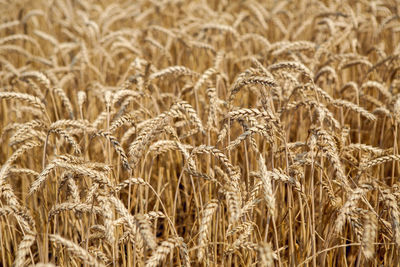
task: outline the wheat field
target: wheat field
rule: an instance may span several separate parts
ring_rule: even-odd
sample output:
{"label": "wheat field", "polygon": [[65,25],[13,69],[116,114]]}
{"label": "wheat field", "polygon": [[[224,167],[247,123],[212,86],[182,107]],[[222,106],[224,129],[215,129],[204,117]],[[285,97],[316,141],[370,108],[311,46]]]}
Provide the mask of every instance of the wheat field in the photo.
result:
{"label": "wheat field", "polygon": [[399,266],[400,226],[400,155],[398,146],[400,113],[400,1],[392,0],[333,1],[303,0],[296,1],[162,0],[115,1],[39,0],[0,0],[0,266],[368,266]]}

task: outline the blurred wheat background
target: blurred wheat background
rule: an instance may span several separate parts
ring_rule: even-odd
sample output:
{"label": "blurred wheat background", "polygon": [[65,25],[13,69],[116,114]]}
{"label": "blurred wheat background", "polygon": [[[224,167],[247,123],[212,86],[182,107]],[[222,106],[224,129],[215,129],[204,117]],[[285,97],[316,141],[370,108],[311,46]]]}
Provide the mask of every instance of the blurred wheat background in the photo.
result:
{"label": "blurred wheat background", "polygon": [[399,138],[400,106],[400,2],[395,0],[351,1],[255,1],[202,0],[198,1],[166,0],[113,1],[65,0],[0,0],[0,43],[0,266],[342,266],[394,266],[399,264],[400,226]]}

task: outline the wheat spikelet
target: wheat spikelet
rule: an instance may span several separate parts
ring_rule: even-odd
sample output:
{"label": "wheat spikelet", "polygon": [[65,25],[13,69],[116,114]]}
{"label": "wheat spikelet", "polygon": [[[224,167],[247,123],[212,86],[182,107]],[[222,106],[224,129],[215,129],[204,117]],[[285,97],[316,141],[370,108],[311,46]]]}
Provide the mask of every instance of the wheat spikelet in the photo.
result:
{"label": "wheat spikelet", "polygon": [[131,90],[119,90],[113,95],[112,102],[110,105],[111,106],[115,106],[115,104],[120,102],[123,100],[128,98],[129,97],[134,98],[138,98],[144,95],[143,94],[143,93]]}
{"label": "wheat spikelet", "polygon": [[194,40],[191,40],[187,43],[192,47],[207,50],[208,50],[215,54],[216,52],[217,54],[215,47],[207,43]]}
{"label": "wheat spikelet", "polygon": [[106,111],[104,111],[102,112],[98,115],[96,119],[92,124],[94,128],[99,128],[102,123],[106,120],[109,113]]}
{"label": "wheat spikelet", "polygon": [[192,266],[191,265],[191,262],[188,248],[187,244],[183,241],[183,238],[179,238],[178,243],[179,241],[179,250],[180,256],[182,260],[183,264],[183,266],[188,267]]}
{"label": "wheat spikelet", "polygon": [[73,211],[77,213],[81,213],[83,212],[97,214],[104,214],[102,209],[101,207],[83,203],[78,203],[64,202],[66,203],[62,203],[54,205],[49,212],[49,219],[54,216],[60,214],[61,212],[68,211]]}
{"label": "wheat spikelet", "polygon": [[14,131],[16,131],[23,127],[24,127],[25,124],[23,123],[10,123],[2,129],[1,139],[0,140],[3,140],[7,134],[8,133]]}
{"label": "wheat spikelet", "polygon": [[38,42],[33,38],[28,35],[22,34],[15,34],[11,35],[4,37],[0,39],[0,44],[7,43],[7,42],[11,42],[19,40],[23,40],[24,41],[29,42],[35,46],[36,48],[40,50],[40,46]]}
{"label": "wheat spikelet", "polygon": [[45,32],[38,30],[34,30],[34,32],[33,33],[43,39],[47,41],[53,45],[53,46],[58,47],[59,45],[59,43],[57,39],[56,39],[51,35]]}
{"label": "wheat spikelet", "polygon": [[135,219],[134,218],[128,211],[124,205],[121,201],[121,200],[116,198],[112,196],[113,197],[109,197],[109,201],[114,205],[115,209],[124,219],[127,223],[129,228],[135,233],[136,233],[136,227],[134,224]]}
{"label": "wheat spikelet", "polygon": [[[25,234],[29,234],[35,231],[36,225],[35,227],[35,222],[30,214],[21,206],[20,206],[18,202],[17,205],[11,205],[0,208],[0,216],[11,215],[12,215],[17,219],[18,223]],[[15,203],[11,203],[9,204],[13,204]]]}
{"label": "wheat spikelet", "polygon": [[393,233],[393,239],[397,246],[399,246],[400,244],[400,231],[399,227],[400,219],[400,214],[397,202],[395,196],[388,190],[383,190],[382,193],[383,199],[385,204],[389,210],[390,215],[392,223]]}
{"label": "wheat spikelet", "polygon": [[34,107],[27,105],[22,105],[24,106],[14,107],[11,110],[16,112],[18,118],[21,118],[27,115],[32,115],[33,118],[44,119],[46,114],[45,114],[40,110]]}
{"label": "wheat spikelet", "polygon": [[[151,145],[149,148],[147,153],[152,153],[156,156],[164,153],[168,151],[179,150],[181,150],[179,146],[178,148],[177,142],[178,143],[177,141],[167,140],[159,140]],[[181,148],[182,147],[186,150],[191,150],[194,148],[190,145],[184,144],[180,144]]]}
{"label": "wheat spikelet", "polygon": [[283,46],[289,45],[290,43],[291,42],[287,41],[281,40],[283,41],[278,41],[270,44],[270,47],[269,45],[268,50],[270,53]]}
{"label": "wheat spikelet", "polygon": [[258,133],[262,135],[267,142],[272,143],[273,143],[274,130],[273,127],[270,127],[259,124],[249,128],[242,134],[230,143],[226,148],[230,150],[234,148],[247,138],[249,137],[251,138],[253,134]]}
{"label": "wheat spikelet", "polygon": [[34,57],[31,54],[24,49],[19,46],[13,45],[0,45],[0,51],[9,52],[14,52],[23,56],[27,58],[31,59]]}
{"label": "wheat spikelet", "polygon": [[364,232],[365,232],[364,226],[362,218],[366,216],[364,215],[368,212],[364,209],[360,208],[353,208],[355,209],[351,210],[348,216],[348,219],[355,233],[356,237],[358,241],[362,242]]}
{"label": "wheat spikelet", "polygon": [[167,120],[169,117],[168,113],[163,113],[158,116],[150,121],[141,131],[138,135],[134,142],[129,146],[129,153],[133,158],[133,162],[135,165],[141,156],[145,147],[158,133],[161,129],[165,127]]}
{"label": "wheat spikelet", "polygon": [[226,200],[228,204],[229,215],[229,223],[233,224],[234,223],[239,220],[239,217],[241,213],[241,198],[240,194],[237,189],[230,185],[223,190]]}
{"label": "wheat spikelet", "polygon": [[103,264],[99,263],[96,259],[96,258],[91,255],[84,249],[78,245],[69,240],[65,239],[59,235],[55,235],[51,234],[50,236],[49,234],[49,240],[57,244],[64,246],[67,250],[69,252],[83,261],[83,263],[87,264],[91,266],[104,266]]}
{"label": "wheat spikelet", "polygon": [[194,86],[193,89],[194,92],[198,91],[201,87],[213,74],[217,73],[217,70],[214,68],[209,68],[203,73]]}
{"label": "wheat spikelet", "polygon": [[100,260],[107,265],[111,263],[111,262],[107,255],[99,249],[98,248],[90,247],[88,250],[94,257]]}
{"label": "wheat spikelet", "polygon": [[213,23],[206,23],[208,24],[203,24],[201,27],[202,30],[210,29],[214,29],[222,31],[231,33],[236,39],[238,39],[240,35],[239,34],[235,29],[228,25],[219,24]]}
{"label": "wheat spikelet", "polygon": [[189,174],[211,180],[213,178],[210,178],[206,175],[204,175],[198,172],[196,166],[195,162],[186,149],[180,142],[176,142],[176,144],[178,148],[184,156],[186,161],[186,170]]}
{"label": "wheat spikelet", "polygon": [[9,143],[11,146],[15,146],[26,143],[30,141],[34,141],[37,140],[41,142],[42,143],[44,143],[46,139],[46,134],[44,133],[40,130],[31,129],[27,129],[24,133],[25,134],[21,134],[18,132],[9,139]]}
{"label": "wheat spikelet", "polygon": [[123,167],[127,170],[131,170],[127,155],[126,155],[124,150],[118,141],[114,136],[112,136],[110,132],[106,132],[100,131],[96,134],[107,139],[108,139],[113,146],[120,157],[121,160],[123,164]]}
{"label": "wheat spikelet", "polygon": [[265,243],[258,246],[258,251],[260,259],[260,266],[267,267],[273,266],[273,262],[277,257],[276,255],[272,249],[271,244],[267,243]]}
{"label": "wheat spikelet", "polygon": [[157,244],[156,239],[153,233],[152,234],[151,226],[149,222],[144,215],[140,214],[136,214],[134,217],[138,230],[141,235],[147,246],[153,250],[157,248]]}
{"label": "wheat spikelet", "polygon": [[18,250],[17,250],[13,266],[23,266],[26,264],[24,264],[26,256],[29,254],[30,248],[32,246],[36,239],[36,235],[33,233],[26,233],[24,236],[24,237],[18,246]]}
{"label": "wheat spikelet", "polygon": [[40,189],[42,185],[46,180],[51,171],[57,167],[66,169],[72,172],[81,174],[87,176],[91,178],[96,182],[102,184],[109,184],[108,180],[103,173],[89,168],[83,165],[69,163],[60,158],[54,160],[47,165],[45,169],[41,172],[37,178],[32,184],[29,191],[29,195],[31,195]]}
{"label": "wheat spikelet", "polygon": [[54,128],[50,130],[49,133],[53,132],[56,133],[65,139],[74,149],[74,153],[79,154],[81,154],[81,149],[79,145],[75,140],[67,131],[58,128]]}
{"label": "wheat spikelet", "polygon": [[302,186],[299,181],[298,181],[292,177],[291,177],[286,174],[280,169],[279,169],[276,168],[271,171],[268,171],[268,173],[271,177],[271,178],[275,180],[280,181],[291,184],[296,190],[301,191],[302,191]]}
{"label": "wheat spikelet", "polygon": [[132,177],[120,183],[115,187],[115,191],[117,192],[120,191],[126,187],[127,187],[131,184],[146,185],[148,185],[147,181],[146,183],[142,178],[136,178]]}
{"label": "wheat spikelet", "polygon": [[278,56],[282,54],[287,53],[301,51],[311,51],[315,50],[316,44],[312,42],[306,41],[295,41],[297,42],[292,42],[282,46],[282,47],[276,50],[271,54],[274,56]]}
{"label": "wheat spikelet", "polygon": [[239,77],[239,78],[235,83],[233,88],[231,89],[230,94],[229,101],[232,101],[235,94],[238,93],[243,86],[251,84],[260,84],[264,86],[272,87],[273,88],[278,86],[277,82],[272,78],[268,77],[258,76],[252,76],[248,77]]}
{"label": "wheat spikelet", "polygon": [[154,219],[161,218],[165,218],[165,216],[162,212],[158,211],[151,211],[146,214],[144,214],[144,217],[149,220]]}
{"label": "wheat spikelet", "polygon": [[242,229],[241,228],[242,232],[239,236],[228,248],[225,252],[225,254],[231,254],[236,250],[246,243],[246,242],[249,238],[250,237],[254,227],[252,223],[244,223],[244,225]]}
{"label": "wheat spikelet", "polygon": [[[347,176],[344,172],[342,163],[341,163],[336,143],[332,135],[325,131],[319,128],[315,128],[315,135],[318,146],[326,156],[331,163],[334,170],[336,176],[343,185],[346,185],[345,189],[349,188]],[[313,150],[313,146],[309,143],[312,152]]]}
{"label": "wheat spikelet", "polygon": [[119,128],[125,124],[129,123],[129,124],[133,125],[134,124],[134,120],[132,115],[130,114],[126,114],[113,121],[109,128],[109,132],[112,133],[113,133]]}
{"label": "wheat spikelet", "polygon": [[186,67],[182,66],[172,66],[154,73],[149,76],[149,80],[153,80],[161,77],[173,75],[178,76],[183,75],[198,76],[198,74],[190,69]]}
{"label": "wheat spikelet", "polygon": [[91,130],[90,125],[90,123],[86,120],[58,120],[50,124],[49,128],[50,130],[60,128],[71,128],[69,127],[77,128],[85,130]]}
{"label": "wheat spikelet", "polygon": [[360,172],[364,171],[377,165],[383,164],[389,161],[400,161],[400,155],[383,155],[385,156],[380,156],[370,160],[366,162],[363,162],[360,166]]}
{"label": "wheat spikelet", "polygon": [[364,225],[364,230],[362,240],[362,250],[364,255],[366,259],[372,259],[374,255],[375,247],[374,249],[374,244],[377,233],[377,227],[378,223],[376,218],[374,214],[368,213],[366,213],[364,217],[365,222]]}
{"label": "wheat spikelet", "polygon": [[242,42],[248,41],[249,39],[253,41],[256,41],[263,45],[265,48],[269,49],[270,45],[271,45],[267,38],[265,36],[255,33],[246,33],[241,35],[237,42],[238,42],[238,44]]}
{"label": "wheat spikelet", "polygon": [[265,161],[261,154],[260,153],[258,161],[260,172],[261,180],[263,183],[263,187],[265,191],[264,196],[265,199],[268,207],[269,212],[270,212],[272,217],[276,216],[275,215],[275,207],[276,209],[275,199],[272,186],[271,175],[269,174],[265,165]]}
{"label": "wheat spikelet", "polygon": [[329,95],[326,91],[319,87],[309,83],[305,85],[305,88],[312,90],[315,92],[325,100],[326,102],[331,103],[334,101],[333,97]]}
{"label": "wheat spikelet", "polygon": [[154,266],[154,267],[158,266],[163,263],[166,258],[168,254],[172,253],[174,248],[178,246],[180,242],[179,237],[170,237],[159,245],[153,253],[151,257],[147,260],[145,265],[146,267],[150,267]]}
{"label": "wheat spikelet", "polygon": [[211,72],[214,73],[221,75],[223,74],[217,70],[221,70],[224,58],[225,58],[226,54],[226,52],[222,50],[220,52],[219,50],[215,56],[213,66],[213,68],[216,70],[214,71],[211,70],[212,68],[209,69],[203,74]]}
{"label": "wheat spikelet", "polygon": [[0,30],[2,30],[8,28],[14,27],[20,25],[21,22],[18,20],[14,20],[12,21],[4,22],[1,24],[0,25]]}
{"label": "wheat spikelet", "polygon": [[57,87],[53,89],[54,91],[60,98],[64,107],[65,107],[68,112],[70,118],[72,119],[74,118],[74,114],[72,105],[70,100],[62,88]]}
{"label": "wheat spikelet", "polygon": [[54,162],[55,162],[57,167],[62,168],[63,168],[72,172],[84,175],[93,179],[93,181],[102,185],[108,185],[110,184],[107,178],[104,174],[103,172],[94,170],[84,165],[74,164],[69,163],[61,160],[56,159]]}
{"label": "wheat spikelet", "polygon": [[316,73],[314,77],[314,81],[317,82],[319,78],[320,77],[326,73],[331,75],[335,83],[337,83],[339,79],[338,80],[338,76],[335,70],[335,69],[330,66],[324,66]]}
{"label": "wheat spikelet", "polygon": [[[250,10],[257,20],[257,21],[261,26],[262,28],[266,30],[268,29],[268,25],[265,21],[266,13],[262,6],[257,3],[253,1],[253,2],[246,4],[245,6]],[[265,12],[262,12],[263,11]]]}
{"label": "wheat spikelet", "polygon": [[78,105],[80,110],[84,109],[83,108],[83,105],[86,101],[87,97],[86,93],[83,91],[78,91],[77,95],[78,101]]}
{"label": "wheat spikelet", "polygon": [[212,146],[208,146],[202,145],[201,146],[195,147],[192,151],[193,154],[204,153],[211,154],[217,158],[223,165],[227,172],[230,176],[234,184],[234,187],[238,188],[236,184],[235,184],[238,180],[237,174],[235,171],[233,166],[229,160],[226,156],[226,155],[216,148]]}
{"label": "wheat spikelet", "polygon": [[112,210],[110,201],[106,197],[102,196],[98,198],[101,206],[104,210],[103,215],[104,219],[105,239],[111,244],[115,243],[115,237],[113,223],[113,212]]}
{"label": "wheat spikelet", "polygon": [[313,81],[311,71],[305,66],[302,63],[294,61],[283,61],[285,62],[280,62],[269,66],[268,69],[268,70],[272,72],[280,70],[293,70],[301,73],[311,81]]}
{"label": "wheat spikelet", "polygon": [[87,191],[85,203],[88,204],[92,204],[95,199],[98,195],[98,191],[100,187],[98,183],[94,183]]}
{"label": "wheat spikelet", "polygon": [[20,73],[15,67],[12,63],[7,60],[3,58],[0,58],[0,61],[4,68],[14,75],[14,76],[19,77]]}
{"label": "wheat spikelet", "polygon": [[340,208],[339,214],[335,222],[335,230],[337,233],[341,232],[343,227],[345,223],[346,217],[351,215],[354,211],[356,207],[358,200],[362,198],[368,190],[371,190],[371,187],[368,185],[364,185],[359,187],[352,191],[347,200],[341,209]]}
{"label": "wheat spikelet", "polygon": [[71,195],[71,200],[76,203],[78,203],[80,202],[80,198],[78,186],[76,184],[74,179],[72,178],[67,178],[67,183],[68,189],[67,194],[70,195]]}
{"label": "wheat spikelet", "polygon": [[218,104],[218,100],[219,100],[216,94],[216,89],[214,88],[208,88],[206,92],[210,100],[209,108],[209,112],[207,120],[207,129],[212,129],[214,125],[217,125],[217,118]]}
{"label": "wheat spikelet", "polygon": [[0,98],[13,100],[13,99],[25,102],[33,106],[33,107],[41,109],[45,114],[45,107],[39,98],[35,97],[35,96],[23,93],[11,92],[0,92]]}
{"label": "wheat spikelet", "polygon": [[373,64],[369,61],[367,59],[360,58],[356,59],[350,60],[345,60],[340,63],[338,67],[338,69],[344,70],[343,69],[351,67],[357,65],[364,65],[369,69],[373,67]]}
{"label": "wheat spikelet", "polygon": [[38,141],[34,141],[32,140],[27,142],[26,142],[12,154],[2,166],[0,170],[0,184],[3,184],[5,177],[8,172],[8,170],[13,162],[18,159],[21,155],[23,155],[26,151],[41,145],[42,143]]}
{"label": "wheat spikelet", "polygon": [[40,174],[39,173],[33,170],[24,168],[16,168],[12,167],[8,169],[8,173],[15,174],[23,174],[36,176]]}
{"label": "wheat spikelet", "polygon": [[20,207],[20,204],[18,199],[14,193],[13,189],[12,188],[9,184],[7,184],[2,181],[0,184],[0,197],[3,197],[6,201],[7,205],[14,207]]}
{"label": "wheat spikelet", "polygon": [[25,72],[20,75],[20,77],[21,79],[36,78],[39,82],[42,85],[48,90],[50,90],[51,83],[49,79],[41,72],[33,71],[28,71],[30,72]]}
{"label": "wheat spikelet", "polygon": [[347,146],[346,149],[353,150],[360,150],[365,151],[374,155],[382,155],[386,153],[387,153],[387,151],[378,147],[374,147],[369,145],[358,143],[352,143]]}
{"label": "wheat spikelet", "polygon": [[249,222],[245,222],[241,224],[234,227],[233,226],[231,223],[228,227],[228,231],[226,233],[227,237],[232,236],[240,232],[244,232],[248,227],[251,227],[251,223]]}
{"label": "wheat spikelet", "polygon": [[226,116],[226,118],[230,118],[232,120],[244,119],[253,118],[260,118],[260,117],[267,121],[272,121],[270,122],[274,123],[279,129],[280,127],[279,119],[275,117],[275,116],[270,110],[262,111],[256,108],[252,109],[242,108],[244,109],[240,109],[233,111],[229,112]]}
{"label": "wheat spikelet", "polygon": [[[185,112],[188,116],[189,117],[189,121],[191,121],[196,125],[197,129],[201,132],[205,132],[201,121],[197,113],[190,104],[184,101],[180,101],[175,104],[177,108]],[[174,105],[171,109],[172,110],[174,109]]]}
{"label": "wheat spikelet", "polygon": [[356,94],[359,94],[359,89],[357,83],[356,83],[352,81],[350,82],[349,82],[343,85],[340,91],[343,93],[344,91],[348,89],[352,89]]}
{"label": "wheat spikelet", "polygon": [[48,164],[44,170],[39,174],[36,180],[32,183],[29,193],[29,195],[31,195],[37,191],[38,191],[47,178],[51,171],[57,167],[55,166],[57,166],[55,162]]}
{"label": "wheat spikelet", "polygon": [[349,108],[350,109],[358,113],[368,119],[375,122],[376,118],[374,115],[363,108],[357,105],[352,103],[345,100],[340,99],[336,99],[331,103],[336,106]]}
{"label": "wheat spikelet", "polygon": [[287,105],[280,110],[279,109],[278,113],[282,113],[293,109],[297,109],[302,106],[307,106],[311,107],[315,109],[316,120],[320,121],[321,122],[325,121],[325,120],[329,122],[329,124],[334,126],[336,129],[340,129],[340,123],[335,119],[333,114],[323,105],[318,103],[313,100],[307,99],[305,100],[292,102],[287,104]]}
{"label": "wheat spikelet", "polygon": [[335,193],[331,185],[328,183],[324,181],[322,181],[322,186],[323,190],[327,193],[328,197],[329,200],[332,206],[336,209],[342,206],[342,202],[340,198],[335,196]]}
{"label": "wheat spikelet", "polygon": [[45,124],[40,120],[33,120],[31,121],[20,125],[16,131],[13,136],[11,136],[9,141],[11,145],[19,143],[36,136],[39,136],[39,139],[43,138],[43,136],[45,136],[42,132],[38,131],[34,131],[35,128],[38,128],[40,130],[45,129]]}
{"label": "wheat spikelet", "polygon": [[202,262],[203,259],[205,254],[205,249],[207,238],[208,233],[208,229],[211,223],[212,217],[214,213],[218,207],[218,201],[213,199],[209,201],[209,202],[205,207],[202,213],[201,225],[200,225],[198,241],[199,247],[199,249],[197,253],[197,257],[199,262]]}
{"label": "wheat spikelet", "polygon": [[378,89],[379,92],[387,98],[391,99],[392,95],[388,90],[383,84],[376,81],[372,81],[370,80],[363,83],[360,88],[360,91],[364,91],[367,88],[374,88]]}
{"label": "wheat spikelet", "polygon": [[396,121],[396,122],[400,121],[400,98],[398,94],[395,98],[396,99],[393,106],[393,116]]}

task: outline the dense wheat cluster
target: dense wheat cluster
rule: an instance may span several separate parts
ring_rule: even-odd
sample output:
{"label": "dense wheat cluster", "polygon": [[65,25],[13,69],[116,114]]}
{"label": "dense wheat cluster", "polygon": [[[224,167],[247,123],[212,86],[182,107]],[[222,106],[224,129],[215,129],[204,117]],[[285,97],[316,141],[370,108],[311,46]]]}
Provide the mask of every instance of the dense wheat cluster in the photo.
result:
{"label": "dense wheat cluster", "polygon": [[316,1],[141,0],[137,1],[1,0],[0,5],[0,215],[0,266],[361,266],[396,265],[400,259],[400,155],[398,146],[400,114],[400,1]]}

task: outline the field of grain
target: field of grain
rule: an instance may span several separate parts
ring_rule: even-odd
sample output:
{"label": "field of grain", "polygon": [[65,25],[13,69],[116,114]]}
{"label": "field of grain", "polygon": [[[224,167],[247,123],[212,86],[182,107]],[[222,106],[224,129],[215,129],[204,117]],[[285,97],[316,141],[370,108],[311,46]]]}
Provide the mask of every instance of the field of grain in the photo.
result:
{"label": "field of grain", "polygon": [[341,266],[396,266],[400,259],[400,155],[398,147],[400,112],[400,1],[330,1],[304,0],[294,1],[162,0],[115,1],[41,0],[0,0],[0,266]]}

